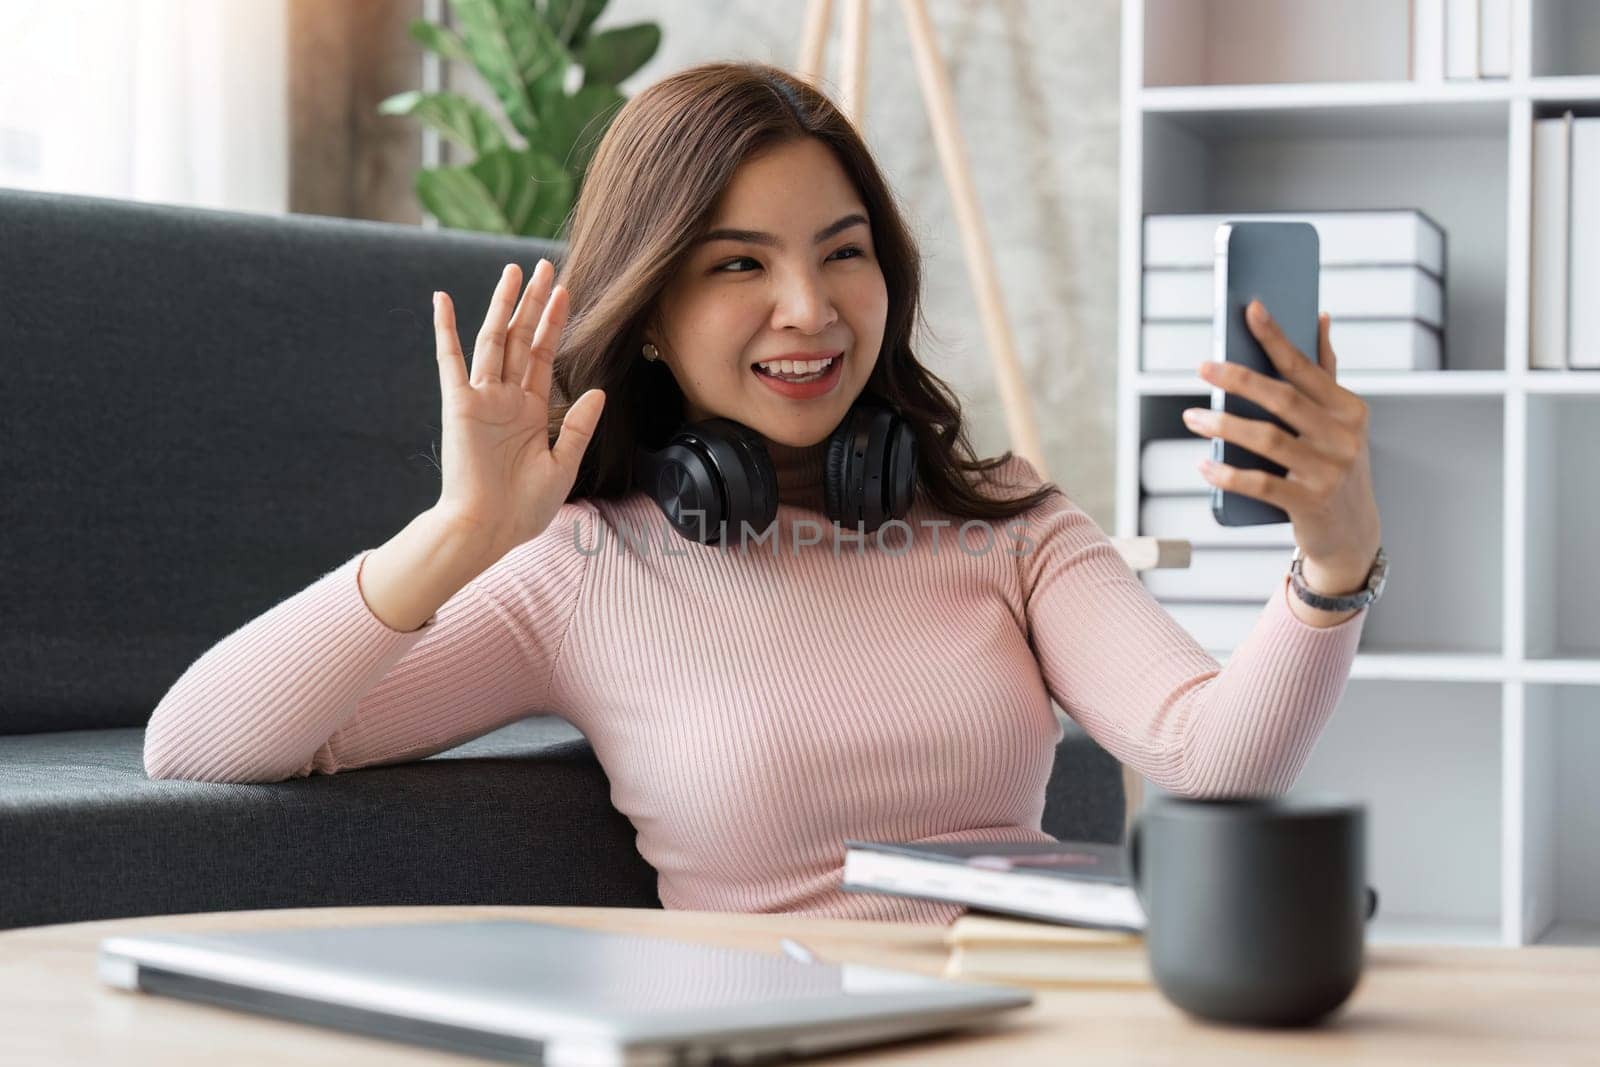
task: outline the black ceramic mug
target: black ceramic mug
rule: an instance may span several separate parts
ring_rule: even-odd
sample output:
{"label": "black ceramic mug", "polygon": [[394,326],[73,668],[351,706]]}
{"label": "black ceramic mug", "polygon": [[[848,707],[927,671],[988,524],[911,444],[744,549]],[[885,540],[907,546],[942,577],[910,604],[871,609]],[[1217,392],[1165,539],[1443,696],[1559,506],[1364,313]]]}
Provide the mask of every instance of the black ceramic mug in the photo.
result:
{"label": "black ceramic mug", "polygon": [[1310,1025],[1342,1004],[1357,985],[1363,962],[1366,922],[1376,911],[1377,893],[1365,884],[1365,807],[1333,796],[1206,799],[1162,798],[1138,814],[1127,842],[1130,876],[1146,915],[1145,940],[1155,984],[1171,1002],[1191,1014],[1216,1021],[1273,1026]]}

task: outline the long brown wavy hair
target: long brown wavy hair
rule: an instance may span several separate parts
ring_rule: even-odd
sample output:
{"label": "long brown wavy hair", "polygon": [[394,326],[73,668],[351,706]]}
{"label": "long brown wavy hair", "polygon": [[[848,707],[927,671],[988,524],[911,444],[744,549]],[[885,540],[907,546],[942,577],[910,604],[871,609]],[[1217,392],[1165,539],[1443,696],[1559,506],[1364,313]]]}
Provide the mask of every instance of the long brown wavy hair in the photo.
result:
{"label": "long brown wavy hair", "polygon": [[713,206],[741,164],[765,150],[809,137],[830,148],[865,203],[889,300],[880,355],[864,389],[897,409],[916,434],[919,495],[949,514],[974,519],[1009,519],[1062,491],[1048,480],[1019,498],[990,495],[988,472],[1010,460],[1012,451],[986,461],[975,457],[955,392],[916,359],[910,337],[920,319],[921,255],[886,182],[853,125],[822,92],[780,68],[754,62],[715,62],[688,68],[642,90],[618,111],[591,158],[580,194],[568,219],[562,283],[569,292],[569,314],[553,365],[548,439],[553,443],[571,402],[593,387],[605,391],[604,409],[568,499],[619,497],[631,492],[634,446],[660,447],[684,421],[684,398],[665,362],[640,358],[645,329],[659,325],[658,298],[709,223]]}

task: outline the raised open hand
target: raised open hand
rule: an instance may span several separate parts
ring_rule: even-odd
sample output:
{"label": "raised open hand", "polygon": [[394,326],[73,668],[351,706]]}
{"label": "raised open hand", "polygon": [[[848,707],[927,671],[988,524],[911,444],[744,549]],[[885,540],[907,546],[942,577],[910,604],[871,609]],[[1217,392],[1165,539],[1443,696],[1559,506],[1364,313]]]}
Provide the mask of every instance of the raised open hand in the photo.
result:
{"label": "raised open hand", "polygon": [[457,334],[453,300],[444,291],[434,294],[434,320],[442,399],[442,484],[437,510],[486,538],[498,556],[544,531],[576,482],[580,461],[594,433],[604,405],[604,392],[589,389],[569,409],[553,447],[548,440],[548,417],[552,362],[567,318],[569,293],[554,282],[555,266],[541,258],[519,302],[521,271],[515,263],[506,265],[475,343],[470,378]]}

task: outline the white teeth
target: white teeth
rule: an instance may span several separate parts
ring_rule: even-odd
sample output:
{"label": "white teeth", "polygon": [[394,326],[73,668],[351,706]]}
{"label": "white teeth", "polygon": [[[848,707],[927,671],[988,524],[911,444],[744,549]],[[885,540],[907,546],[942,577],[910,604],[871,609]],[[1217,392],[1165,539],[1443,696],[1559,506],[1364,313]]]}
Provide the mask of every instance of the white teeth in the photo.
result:
{"label": "white teeth", "polygon": [[768,373],[775,375],[803,375],[814,374],[826,369],[839,357],[835,356],[826,359],[809,361],[777,360],[760,363],[758,366]]}

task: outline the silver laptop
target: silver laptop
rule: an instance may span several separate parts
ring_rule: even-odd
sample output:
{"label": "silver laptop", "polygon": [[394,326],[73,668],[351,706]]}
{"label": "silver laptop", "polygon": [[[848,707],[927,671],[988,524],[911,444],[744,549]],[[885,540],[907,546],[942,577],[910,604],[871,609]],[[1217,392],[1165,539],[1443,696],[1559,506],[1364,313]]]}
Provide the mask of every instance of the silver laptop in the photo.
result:
{"label": "silver laptop", "polygon": [[946,980],[905,971],[704,945],[657,936],[624,934],[510,919],[416,924],[400,923],[228,933],[127,935],[105,938],[100,943],[99,975],[112,985],[509,1062],[578,1065],[731,1064],[780,1060],[951,1030],[1033,1003],[1028,991]]}

